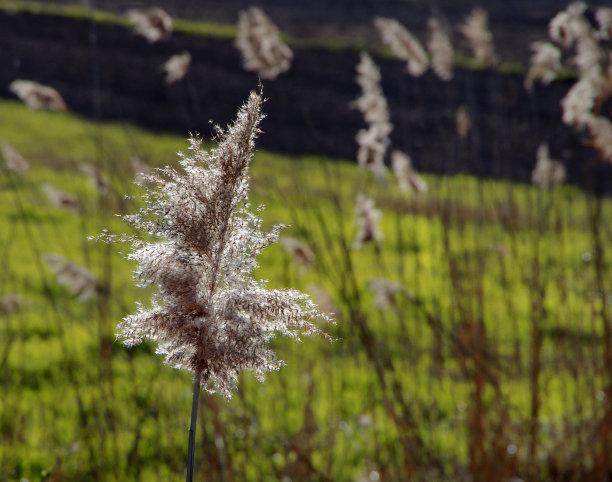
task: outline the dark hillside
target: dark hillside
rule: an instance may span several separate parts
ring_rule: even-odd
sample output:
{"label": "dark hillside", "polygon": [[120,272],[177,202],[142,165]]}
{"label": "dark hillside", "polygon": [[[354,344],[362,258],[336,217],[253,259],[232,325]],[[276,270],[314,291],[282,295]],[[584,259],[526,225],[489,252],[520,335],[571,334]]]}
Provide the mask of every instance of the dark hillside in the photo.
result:
{"label": "dark hillside", "polygon": [[[92,118],[133,122],[155,130],[185,133],[189,131],[210,132],[209,120],[224,124],[230,120],[235,108],[258,83],[257,76],[242,70],[240,56],[231,41],[174,34],[169,41],[151,45],[125,28],[63,18],[1,12],[0,20],[0,96],[10,98],[9,83],[16,78],[32,79],[54,86],[64,95],[71,110]],[[560,101],[570,83],[557,83],[545,88],[537,88],[531,97],[523,88],[521,77],[494,72],[457,70],[451,83],[442,83],[431,72],[418,80],[408,76],[399,61],[376,59],[382,70],[383,88],[389,102],[395,127],[392,135],[393,147],[411,153],[417,167],[428,172],[470,172],[482,175],[527,180],[534,162],[537,145],[544,140],[550,142],[552,155],[565,161],[575,182],[583,182],[584,154],[576,153],[579,147],[576,135],[560,124]],[[358,52],[333,53],[316,49],[297,50],[291,71],[265,83],[265,95],[269,100],[260,147],[291,154],[315,154],[354,159],[356,149],[354,134],[363,126],[359,113],[349,107],[359,92],[354,80]],[[169,56],[185,50],[193,55],[193,68],[184,81],[174,86],[164,85],[160,66]],[[454,111],[461,104],[466,104],[472,117],[473,129],[465,142],[459,141],[454,133]]]}

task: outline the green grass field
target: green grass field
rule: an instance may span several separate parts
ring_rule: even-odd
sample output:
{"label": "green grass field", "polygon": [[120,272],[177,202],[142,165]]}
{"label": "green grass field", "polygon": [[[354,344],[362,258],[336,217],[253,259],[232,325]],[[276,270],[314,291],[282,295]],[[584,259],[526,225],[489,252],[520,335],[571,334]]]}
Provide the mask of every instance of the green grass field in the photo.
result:
{"label": "green grass field", "polygon": [[[275,286],[287,286],[313,292],[313,283],[327,291],[337,308],[337,325],[327,328],[338,342],[307,338],[301,345],[278,339],[273,345],[287,366],[260,383],[247,373],[230,403],[216,396],[202,396],[196,450],[197,480],[384,480],[468,480],[475,470],[507,476],[552,478],[555,470],[569,474],[588,474],[602,454],[596,428],[607,409],[604,324],[612,294],[600,289],[610,285],[610,265],[604,249],[612,238],[610,220],[612,205],[569,186],[547,193],[530,186],[463,176],[424,176],[430,188],[426,195],[402,194],[393,185],[382,187],[348,161],[313,158],[291,158],[259,151],[252,169],[252,205],[265,204],[264,224],[288,223],[284,234],[305,241],[317,255],[313,266],[303,266],[277,244],[264,253],[257,274]],[[69,114],[30,111],[17,102],[0,102],[0,139],[13,144],[32,165],[23,178],[3,168],[0,179],[0,296],[17,292],[24,301],[17,311],[0,313],[0,480],[180,480],[184,477],[191,392],[190,376],[165,367],[150,345],[127,349],[114,339],[114,325],[135,308],[135,300],[147,300],[151,292],[136,288],[131,278],[132,265],[118,254],[122,249],[86,240],[105,229],[122,233],[128,228],[114,214],[134,212],[139,202],[122,196],[138,194],[130,161],[135,155],[152,166],[177,165],[177,151],[188,148],[181,136],[152,134],[131,125],[94,123]],[[98,298],[80,303],[40,259],[44,253],[58,253],[92,270],[99,278]],[[381,245],[353,249],[355,197],[366,191],[383,211]],[[78,196],[83,206],[81,215],[51,206],[40,186],[45,183]],[[403,288],[387,306],[377,307],[368,282],[375,277],[400,282]],[[114,193],[101,196],[77,167],[83,162],[97,164],[110,179]]]}

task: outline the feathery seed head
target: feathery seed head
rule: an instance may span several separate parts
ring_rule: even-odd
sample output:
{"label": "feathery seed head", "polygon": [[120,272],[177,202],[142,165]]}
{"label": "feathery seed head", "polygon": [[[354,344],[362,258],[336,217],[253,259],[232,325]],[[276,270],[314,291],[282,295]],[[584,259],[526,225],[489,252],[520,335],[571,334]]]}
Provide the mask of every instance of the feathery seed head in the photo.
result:
{"label": "feathery seed head", "polygon": [[531,179],[532,183],[542,189],[548,189],[556,187],[560,185],[564,182],[566,174],[565,167],[561,163],[550,158],[548,145],[545,142],[539,145],[537,152],[537,162],[532,172]]}
{"label": "feathery seed head", "polygon": [[436,18],[431,18],[428,20],[429,36],[427,45],[431,58],[431,66],[437,76],[444,81],[448,81],[452,79],[453,75],[453,59],[454,51],[450,37],[444,30],[440,24],[440,21]]}
{"label": "feathery seed head", "polygon": [[530,59],[530,66],[525,79],[525,86],[528,90],[532,89],[534,81],[538,80],[546,86],[555,79],[561,67],[561,51],[549,42],[538,41],[531,44],[531,49],[533,53]]}
{"label": "feathery seed head", "polygon": [[479,8],[475,8],[468,16],[462,25],[460,25],[459,30],[465,37],[468,41],[473,54],[474,58],[488,66],[495,65],[498,60],[493,47],[493,36],[488,26],[488,16],[486,12]]}
{"label": "feathery seed head", "polygon": [[29,108],[34,110],[45,109],[53,111],[65,111],[67,107],[63,98],[59,92],[55,89],[30,80],[15,80],[9,85],[9,89],[23,101]]}
{"label": "feathery seed head", "polygon": [[51,253],[43,254],[43,260],[55,274],[59,283],[67,286],[72,294],[77,296],[79,301],[84,301],[96,297],[98,282],[97,277],[90,271],[86,268],[72,261],[57,254]]}
{"label": "feathery seed head", "polygon": [[391,155],[392,170],[397,180],[400,191],[405,192],[411,192],[422,193],[427,192],[428,188],[427,184],[412,167],[410,156],[400,151],[394,150]]}
{"label": "feathery seed head", "polygon": [[247,10],[239,12],[238,28],[239,32],[236,42],[236,46],[242,53],[244,68],[249,71],[256,71],[263,79],[274,79],[280,74],[289,70],[293,57],[293,53],[289,47],[281,41],[279,30],[261,8],[253,6]]}
{"label": "feathery seed head", "polygon": [[82,206],[77,196],[66,193],[46,183],[41,186],[51,204],[55,207],[66,209],[76,214],[80,214],[82,211]]}
{"label": "feathery seed head", "polygon": [[380,71],[369,55],[362,52],[360,62],[356,67],[357,73],[356,81],[360,85],[362,92],[360,97],[354,101],[353,105],[361,112],[365,120],[369,125],[368,129],[360,129],[356,136],[358,147],[357,159],[359,167],[369,169],[380,182],[386,183],[386,168],[384,164],[384,157],[390,142],[389,135],[393,127],[390,121],[390,116],[387,102],[380,85]]}
{"label": "feathery seed head", "polygon": [[7,142],[3,141],[2,144],[2,150],[3,156],[5,160],[5,164],[8,170],[20,176],[25,176],[29,169],[29,165],[27,162],[13,146]]}
{"label": "feathery seed head", "polygon": [[148,42],[153,43],[170,37],[173,29],[172,19],[163,9],[156,7],[144,10],[135,9],[129,10],[126,14],[131,21],[135,24],[134,28],[137,33],[145,38]]}
{"label": "feathery seed head", "polygon": [[379,230],[378,226],[382,213],[376,208],[373,200],[360,193],[357,198],[355,211],[356,217],[355,222],[358,228],[358,231],[354,240],[353,248],[357,249],[366,244],[372,242],[378,242],[382,241],[382,234]]}
{"label": "feathery seed head", "polygon": [[[251,369],[260,380],[266,372],[279,369],[283,364],[266,345],[276,333],[299,339],[299,335],[323,334],[311,321],[315,319],[328,320],[307,296],[297,291],[266,289],[265,282],[255,280],[251,273],[257,266],[256,256],[265,248],[278,240],[279,225],[266,234],[262,230],[259,215],[250,211],[248,202],[249,170],[261,118],[262,96],[253,92],[238,114],[237,120],[225,130],[220,129],[217,147],[209,151],[202,150],[200,139],[191,138],[190,155],[183,155],[180,163],[183,173],[168,167],[151,175],[153,185],[144,196],[145,206],[136,214],[123,217],[129,224],[160,240],[148,243],[138,236],[131,237],[133,249],[128,258],[138,263],[135,275],[141,284],[156,284],[159,290],[150,307],[139,305],[139,311],[127,316],[119,325],[119,336],[127,346],[149,339],[157,343],[157,350],[172,367],[186,369],[201,379],[208,390],[230,397],[240,371]],[[114,241],[122,239],[104,233],[99,239]]]}
{"label": "feathery seed head", "polygon": [[163,69],[166,73],[166,77],[165,80],[166,84],[173,84],[183,79],[189,70],[191,64],[192,58],[189,52],[186,51],[179,54],[172,55],[163,65]]}
{"label": "feathery seed head", "polygon": [[388,46],[397,58],[406,62],[406,68],[410,75],[420,77],[427,69],[429,65],[429,60],[426,52],[419,41],[400,23],[394,19],[379,17],[374,20],[375,26],[381,36],[383,43]]}

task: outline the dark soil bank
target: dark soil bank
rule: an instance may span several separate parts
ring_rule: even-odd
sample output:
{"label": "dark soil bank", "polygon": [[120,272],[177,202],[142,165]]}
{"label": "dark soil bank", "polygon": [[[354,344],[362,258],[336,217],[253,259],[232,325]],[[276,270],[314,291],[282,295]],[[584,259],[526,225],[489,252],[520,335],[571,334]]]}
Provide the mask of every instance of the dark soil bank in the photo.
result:
{"label": "dark soil bank", "polygon": [[[9,83],[16,78],[30,79],[54,86],[63,94],[71,111],[96,119],[132,122],[159,131],[210,133],[210,120],[223,125],[232,119],[238,107],[258,84],[257,75],[242,70],[240,56],[231,41],[175,34],[167,41],[151,45],[125,28],[63,18],[4,13],[0,14],[0,96],[10,98]],[[542,141],[550,142],[552,155],[565,162],[574,181],[584,184],[592,153],[582,148],[575,133],[561,125],[559,101],[571,84],[566,82],[538,88],[530,95],[523,89],[521,76],[503,75],[490,71],[477,72],[457,70],[451,83],[440,82],[431,72],[417,80],[405,74],[403,63],[391,60],[375,59],[382,71],[383,89],[389,101],[394,129],[392,136],[393,148],[409,152],[418,168],[428,172],[472,172],[480,175],[528,180],[534,163],[537,146]],[[259,147],[295,155],[314,154],[353,159],[356,153],[355,132],[364,126],[359,113],[349,105],[360,94],[354,79],[359,56],[357,52],[334,53],[315,49],[297,51],[290,71],[264,84],[264,94],[269,99]],[[160,67],[169,56],[184,50],[192,52],[193,68],[183,81],[173,86],[165,85]],[[460,142],[454,131],[454,114],[457,106],[467,105],[473,126],[467,139]]]}

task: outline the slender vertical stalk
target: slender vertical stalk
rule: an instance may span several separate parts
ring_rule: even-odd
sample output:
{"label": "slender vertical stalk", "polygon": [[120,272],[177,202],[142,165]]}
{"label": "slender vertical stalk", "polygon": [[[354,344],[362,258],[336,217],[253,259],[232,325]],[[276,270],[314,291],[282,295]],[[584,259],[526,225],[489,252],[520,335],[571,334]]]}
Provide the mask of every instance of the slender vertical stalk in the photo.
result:
{"label": "slender vertical stalk", "polygon": [[193,395],[192,404],[191,419],[189,433],[188,452],[187,469],[186,482],[193,482],[193,467],[195,443],[195,436],[200,388],[200,374],[198,373],[194,380]]}

